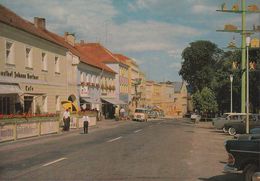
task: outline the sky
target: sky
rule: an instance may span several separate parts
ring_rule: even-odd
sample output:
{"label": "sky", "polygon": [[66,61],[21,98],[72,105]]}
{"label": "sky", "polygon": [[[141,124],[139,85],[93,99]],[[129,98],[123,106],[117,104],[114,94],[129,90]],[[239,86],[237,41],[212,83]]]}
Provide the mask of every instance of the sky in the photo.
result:
{"label": "sky", "polygon": [[[225,2],[229,10],[235,2],[240,4],[240,0],[141,0],[0,0],[0,3],[13,11],[17,14],[33,23],[33,17],[42,17],[46,19],[46,23],[47,29],[58,34],[62,35],[66,32],[75,33],[77,41],[84,40],[87,42],[99,42],[114,53],[119,53],[134,59],[145,74],[148,80],[163,81],[182,81],[179,71],[182,63],[181,52],[192,42],[200,40],[207,40],[217,44],[219,48],[224,48],[234,38],[238,46],[240,46],[241,38],[240,34],[217,32],[216,30],[223,29],[225,24],[233,24],[241,28],[241,14],[217,12],[223,2]],[[246,18],[248,29],[252,29],[253,24],[260,25],[260,13],[256,14],[248,14]],[[249,0],[247,5],[252,4],[256,4],[260,9],[260,0]],[[252,35],[260,38],[259,33]]]}

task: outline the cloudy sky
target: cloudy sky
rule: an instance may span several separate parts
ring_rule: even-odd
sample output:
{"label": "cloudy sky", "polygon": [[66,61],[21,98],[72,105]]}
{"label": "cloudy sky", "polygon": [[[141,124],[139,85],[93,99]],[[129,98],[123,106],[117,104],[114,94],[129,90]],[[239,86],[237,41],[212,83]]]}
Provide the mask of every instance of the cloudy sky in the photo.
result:
{"label": "cloudy sky", "polygon": [[[136,60],[146,75],[149,80],[164,81],[168,80],[180,82],[181,78],[178,74],[182,63],[181,53],[186,46],[191,42],[199,40],[208,40],[214,42],[221,48],[225,47],[234,37],[239,46],[241,39],[239,34],[225,33],[216,32],[217,29],[223,29],[224,24],[234,24],[241,28],[241,16],[238,14],[215,12],[219,9],[222,2],[226,2],[228,8],[240,0],[158,0],[0,0],[0,3],[9,8],[16,13],[29,21],[33,21],[33,17],[42,17],[46,18],[48,29],[58,34],[63,35],[66,31],[75,33],[78,41],[82,39],[88,42],[99,42],[115,53],[121,53]],[[252,29],[253,24],[260,24],[260,14],[251,14],[247,16],[247,23],[248,29]],[[260,0],[249,0],[250,4],[257,4],[260,9]],[[259,33],[254,36],[259,36]]]}

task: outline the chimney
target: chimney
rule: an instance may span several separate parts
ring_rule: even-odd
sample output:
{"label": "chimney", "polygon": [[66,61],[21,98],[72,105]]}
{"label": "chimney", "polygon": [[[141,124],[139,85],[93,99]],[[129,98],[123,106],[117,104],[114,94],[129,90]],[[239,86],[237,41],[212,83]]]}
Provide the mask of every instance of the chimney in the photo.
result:
{"label": "chimney", "polygon": [[80,40],[80,44],[83,45],[84,45],[85,41],[84,43],[84,40]]}
{"label": "chimney", "polygon": [[46,26],[45,18],[34,17],[34,24],[36,28],[43,29],[43,30],[46,29],[45,24]]}
{"label": "chimney", "polygon": [[75,46],[75,34],[73,33],[65,32],[64,34],[64,38],[66,42],[73,46]]}

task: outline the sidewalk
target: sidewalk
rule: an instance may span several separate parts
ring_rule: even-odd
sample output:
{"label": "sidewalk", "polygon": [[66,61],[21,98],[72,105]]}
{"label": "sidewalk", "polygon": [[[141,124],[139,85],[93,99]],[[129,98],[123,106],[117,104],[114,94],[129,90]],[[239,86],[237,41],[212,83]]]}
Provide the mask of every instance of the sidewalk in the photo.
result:
{"label": "sidewalk", "polygon": [[[34,144],[45,143],[51,140],[55,140],[57,141],[64,138],[73,136],[83,133],[83,128],[79,129],[70,129],[70,131],[60,131],[62,132],[56,134],[52,134],[34,137],[27,138],[23,139],[19,139],[15,141],[11,141],[0,143],[0,151],[3,151],[10,150],[25,146]],[[90,135],[91,133],[96,131],[114,128],[120,125],[127,124],[131,122],[132,121],[116,121],[113,119],[108,119],[106,120],[98,121],[96,125],[94,126],[89,127],[89,131]]]}

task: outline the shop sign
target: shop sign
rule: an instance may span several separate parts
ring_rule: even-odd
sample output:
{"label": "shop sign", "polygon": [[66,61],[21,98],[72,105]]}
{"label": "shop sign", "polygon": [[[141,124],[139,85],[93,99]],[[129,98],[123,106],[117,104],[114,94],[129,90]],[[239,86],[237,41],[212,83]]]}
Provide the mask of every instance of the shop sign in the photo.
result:
{"label": "shop sign", "polygon": [[0,74],[0,76],[13,78],[17,78],[30,79],[38,80],[39,78],[40,77],[30,73],[22,73],[15,71],[1,71]]}
{"label": "shop sign", "polygon": [[89,91],[87,86],[81,86],[80,89],[80,96],[83,97],[88,97],[89,95]]}
{"label": "shop sign", "polygon": [[25,91],[33,91],[35,89],[31,86],[27,86],[26,84],[25,89]]}

